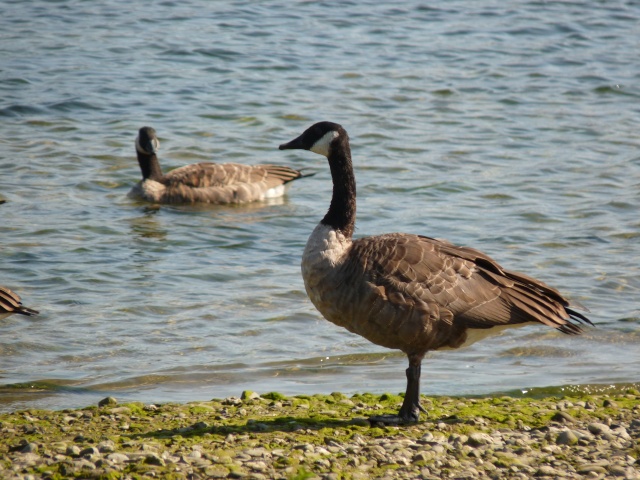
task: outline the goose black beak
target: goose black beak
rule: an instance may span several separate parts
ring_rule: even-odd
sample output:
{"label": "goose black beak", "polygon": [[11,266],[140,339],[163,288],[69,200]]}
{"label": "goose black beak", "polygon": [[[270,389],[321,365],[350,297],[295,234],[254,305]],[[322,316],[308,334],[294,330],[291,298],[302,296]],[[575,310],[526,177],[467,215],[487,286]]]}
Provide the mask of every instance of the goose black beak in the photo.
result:
{"label": "goose black beak", "polygon": [[300,137],[297,138],[287,143],[282,144],[279,146],[279,150],[296,149],[305,149],[305,147]]}

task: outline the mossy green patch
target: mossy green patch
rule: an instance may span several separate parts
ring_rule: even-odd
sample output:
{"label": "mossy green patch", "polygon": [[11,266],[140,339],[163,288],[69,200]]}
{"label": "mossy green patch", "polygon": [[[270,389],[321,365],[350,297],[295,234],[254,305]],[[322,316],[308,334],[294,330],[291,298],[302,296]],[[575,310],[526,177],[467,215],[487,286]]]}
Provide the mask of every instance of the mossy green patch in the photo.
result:
{"label": "mossy green patch", "polygon": [[288,397],[278,392],[270,392],[265,394],[261,395],[262,398],[275,401],[284,400]]}

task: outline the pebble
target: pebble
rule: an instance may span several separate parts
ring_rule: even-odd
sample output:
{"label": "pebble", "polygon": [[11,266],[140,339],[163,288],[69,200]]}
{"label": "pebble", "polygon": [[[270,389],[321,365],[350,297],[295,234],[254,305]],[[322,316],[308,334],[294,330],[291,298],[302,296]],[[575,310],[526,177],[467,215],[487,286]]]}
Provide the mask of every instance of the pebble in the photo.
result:
{"label": "pebble", "polygon": [[473,432],[468,438],[468,444],[474,447],[478,447],[484,445],[488,445],[494,443],[494,439],[489,434],[478,432]]}
{"label": "pebble", "polygon": [[30,442],[31,443],[27,443],[21,450],[21,452],[26,453],[34,453],[38,451],[38,445]]}
{"label": "pebble", "polygon": [[129,461],[129,456],[125,454],[119,453],[112,453],[106,456],[107,459],[115,464],[121,464],[125,463]]}
{"label": "pebble", "polygon": [[551,420],[558,422],[565,423],[576,423],[576,419],[566,412],[562,411],[558,411],[552,416]]}
{"label": "pebble", "polygon": [[69,456],[79,456],[81,451],[81,449],[80,447],[76,445],[72,445],[72,446],[67,447],[66,454]]}
{"label": "pebble", "polygon": [[586,464],[579,466],[576,470],[578,473],[583,474],[594,472],[597,473],[605,473],[608,471],[607,470],[603,464],[599,463],[593,463],[591,464]]}
{"label": "pebble", "polygon": [[148,453],[145,457],[144,463],[152,465],[165,466],[166,464],[165,460],[155,453]]}
{"label": "pebble", "polygon": [[108,453],[115,452],[116,450],[116,446],[114,442],[110,440],[100,442],[97,446],[97,448],[100,453]]}
{"label": "pebble", "polygon": [[590,423],[587,428],[588,428],[589,432],[590,432],[595,435],[601,435],[605,433],[609,433],[611,431],[609,427],[609,426],[606,425],[601,423],[597,423],[593,422],[595,423]]}
{"label": "pebble", "polygon": [[98,455],[100,453],[98,449],[97,448],[92,446],[84,449],[79,452],[79,456],[84,457],[89,457],[94,455]]}
{"label": "pebble", "polygon": [[113,406],[117,405],[117,400],[113,397],[110,396],[103,399],[98,402],[98,406],[101,407],[109,406]]}
{"label": "pebble", "polygon": [[538,468],[538,469],[536,473],[536,476],[557,476],[562,475],[559,471],[551,466],[547,465],[543,465]]}
{"label": "pebble", "polygon": [[570,430],[563,431],[557,436],[556,443],[560,445],[573,445],[578,444],[579,438],[577,434]]}
{"label": "pebble", "polygon": [[249,400],[255,400],[261,398],[259,394],[255,392],[249,391],[243,391],[240,398],[244,401]]}

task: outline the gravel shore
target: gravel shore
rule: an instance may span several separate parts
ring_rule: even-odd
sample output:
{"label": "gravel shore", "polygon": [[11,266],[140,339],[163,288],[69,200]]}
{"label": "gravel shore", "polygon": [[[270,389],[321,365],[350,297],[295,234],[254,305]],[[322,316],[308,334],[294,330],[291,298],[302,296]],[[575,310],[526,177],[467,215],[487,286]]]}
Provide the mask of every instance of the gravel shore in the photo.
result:
{"label": "gravel shore", "polygon": [[400,396],[363,394],[349,397],[341,394],[287,397],[274,393],[261,395],[244,391],[241,397],[185,404],[146,405],[139,403],[119,405],[114,397],[102,400],[99,406],[59,411],[29,410],[0,415],[0,479],[71,478],[132,479],[144,478],[189,479],[219,478],[344,479],[390,478],[456,479],[603,478],[640,479],[640,392],[632,388],[619,394],[542,398],[487,397],[481,398],[423,397],[423,405],[429,413],[421,423],[394,427],[370,424],[367,416],[396,412],[402,400]]}

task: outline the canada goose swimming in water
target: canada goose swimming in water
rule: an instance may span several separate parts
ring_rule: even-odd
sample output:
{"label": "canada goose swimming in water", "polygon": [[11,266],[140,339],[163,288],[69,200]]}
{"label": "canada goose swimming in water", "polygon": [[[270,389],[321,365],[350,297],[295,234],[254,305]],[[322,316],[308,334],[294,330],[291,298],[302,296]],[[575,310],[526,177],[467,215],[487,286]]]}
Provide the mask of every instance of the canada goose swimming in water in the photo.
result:
{"label": "canada goose swimming in water", "polygon": [[39,312],[30,308],[23,306],[21,300],[20,296],[8,288],[0,286],[0,318],[3,318],[8,315],[15,313],[31,316],[39,314]]}
{"label": "canada goose swimming in water", "polygon": [[284,166],[268,165],[245,165],[232,163],[218,164],[206,162],[183,166],[163,175],[157,156],[159,141],[153,128],[149,127],[141,127],[135,143],[137,155],[143,178],[129,193],[130,197],[138,198],[155,203],[175,204],[194,203],[227,204],[240,204],[283,196],[288,183],[304,176],[301,172]]}
{"label": "canada goose swimming in water", "polygon": [[326,319],[381,346],[401,350],[408,356],[407,385],[404,400],[398,415],[373,417],[373,421],[395,423],[418,421],[421,408],[419,391],[422,359],[428,351],[462,347],[504,327],[531,322],[544,324],[567,334],[580,334],[581,328],[574,321],[591,324],[590,320],[570,307],[569,301],[556,290],[537,280],[523,274],[506,270],[486,254],[471,248],[456,246],[448,242],[418,235],[399,233],[352,239],[356,216],[356,187],[347,132],[340,125],[329,122],[321,122],[312,126],[291,142],[280,145],[280,149],[305,149],[328,157],[333,184],[333,194],[329,210],[310,236],[302,257],[302,274],[308,295],[315,306]]}

